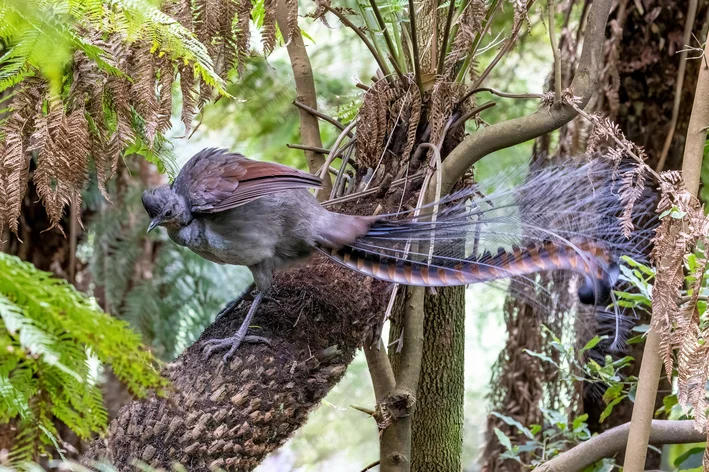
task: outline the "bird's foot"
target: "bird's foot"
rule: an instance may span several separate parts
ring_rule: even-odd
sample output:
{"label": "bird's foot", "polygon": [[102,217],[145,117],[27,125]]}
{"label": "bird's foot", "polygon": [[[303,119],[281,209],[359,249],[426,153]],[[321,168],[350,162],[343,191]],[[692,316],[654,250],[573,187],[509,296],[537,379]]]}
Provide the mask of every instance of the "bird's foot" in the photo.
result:
{"label": "bird's foot", "polygon": [[[255,294],[248,292],[231,301],[217,314],[215,318],[215,322],[227,315],[229,315],[235,311],[241,303],[242,301],[253,302],[255,298]],[[263,296],[265,297],[261,298],[265,301],[279,303],[275,298]]]}
{"label": "bird's foot", "polygon": [[224,316],[232,313],[239,306],[242,301],[253,301],[254,297],[250,292],[247,292],[229,302],[215,317],[215,321],[217,321]]}
{"label": "bird's foot", "polygon": [[222,358],[224,362],[227,362],[237,349],[241,343],[262,343],[270,345],[271,344],[270,339],[260,336],[242,334],[237,332],[234,336],[220,339],[212,339],[203,343],[204,349],[203,348],[204,359],[208,359],[214,352],[226,348],[230,348]]}

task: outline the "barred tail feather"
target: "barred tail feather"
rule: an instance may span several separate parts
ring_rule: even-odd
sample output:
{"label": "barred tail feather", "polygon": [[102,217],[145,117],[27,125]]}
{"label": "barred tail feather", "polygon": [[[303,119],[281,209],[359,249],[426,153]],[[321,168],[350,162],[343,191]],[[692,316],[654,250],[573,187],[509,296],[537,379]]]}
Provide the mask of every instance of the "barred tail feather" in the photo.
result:
{"label": "barred tail feather", "polygon": [[[540,247],[532,246],[521,248],[514,246],[512,253],[500,248],[495,256],[487,253],[476,259],[451,259],[453,265],[449,267],[418,261],[398,258],[394,259],[381,258],[378,254],[364,251],[348,246],[337,249],[320,249],[332,259],[351,269],[380,280],[407,285],[437,287],[464,285],[487,282],[515,276],[525,276],[542,271],[559,270],[568,270],[584,275],[584,283],[579,290],[579,298],[583,303],[595,304],[607,298],[618,274],[617,266],[610,259],[610,254],[590,241],[578,243],[583,252],[578,252],[575,248],[562,246],[549,242]],[[409,255],[426,256],[419,253]]]}
{"label": "barred tail feather", "polygon": [[[625,254],[641,261],[646,260],[657,219],[654,215],[656,195],[648,190],[635,200],[632,212],[628,213],[619,196],[621,187],[614,176],[623,172],[607,161],[599,159],[583,164],[572,162],[533,170],[523,179],[509,173],[464,189],[424,208],[424,213],[435,205],[440,209],[434,222],[429,217],[417,218],[412,210],[383,216],[371,225],[368,232],[351,243],[338,249],[320,249],[330,257],[350,268],[382,280],[408,285],[443,286],[479,283],[515,276],[529,277],[541,271],[564,270],[582,274],[584,278],[578,292],[581,302],[597,305],[608,301],[619,274],[619,257]],[[512,180],[524,180],[523,184],[511,188],[507,183]],[[635,226],[630,239],[625,236],[629,223]],[[494,188],[492,193],[485,195],[482,190]]]}

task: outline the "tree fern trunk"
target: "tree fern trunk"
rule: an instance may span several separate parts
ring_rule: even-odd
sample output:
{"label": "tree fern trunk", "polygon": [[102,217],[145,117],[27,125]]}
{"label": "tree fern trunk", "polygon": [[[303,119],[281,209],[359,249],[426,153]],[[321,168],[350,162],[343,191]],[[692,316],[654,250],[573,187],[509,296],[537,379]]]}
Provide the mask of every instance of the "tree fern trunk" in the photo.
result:
{"label": "tree fern trunk", "polygon": [[462,467],[461,461],[463,434],[465,325],[465,286],[440,289],[437,295],[426,296],[424,330],[426,334],[421,369],[421,377],[418,388],[417,405],[412,424],[412,472],[439,472],[459,471]]}

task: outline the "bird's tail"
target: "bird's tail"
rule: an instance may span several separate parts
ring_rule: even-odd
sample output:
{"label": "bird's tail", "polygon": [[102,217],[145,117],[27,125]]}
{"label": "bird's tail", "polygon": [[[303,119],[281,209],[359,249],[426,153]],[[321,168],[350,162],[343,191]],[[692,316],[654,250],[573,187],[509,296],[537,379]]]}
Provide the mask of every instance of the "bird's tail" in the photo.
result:
{"label": "bird's tail", "polygon": [[[610,162],[598,159],[581,165],[572,163],[532,170],[519,186],[511,187],[509,183],[520,175],[506,174],[464,189],[421,210],[425,217],[417,218],[413,210],[384,216],[371,224],[368,232],[350,244],[334,249],[320,249],[329,257],[352,269],[378,279],[402,284],[434,287],[472,284],[519,276],[534,284],[533,275],[542,271],[563,270],[582,274],[583,281],[578,291],[580,302],[597,305],[607,302],[618,279],[620,256],[627,255],[641,261],[646,260],[657,219],[654,214],[657,197],[648,189],[634,193],[630,207],[622,180],[624,169],[619,169]],[[431,217],[433,207],[438,207],[437,216]],[[494,189],[490,194],[483,193],[489,188]]]}

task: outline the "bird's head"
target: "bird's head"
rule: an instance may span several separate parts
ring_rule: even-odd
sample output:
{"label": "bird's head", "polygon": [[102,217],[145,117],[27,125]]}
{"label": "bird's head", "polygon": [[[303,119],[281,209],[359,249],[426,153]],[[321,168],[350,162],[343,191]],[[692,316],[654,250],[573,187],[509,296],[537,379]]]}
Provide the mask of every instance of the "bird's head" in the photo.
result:
{"label": "bird's head", "polygon": [[189,223],[190,219],[190,213],[183,198],[179,195],[168,185],[164,185],[153,189],[144,191],[142,198],[143,205],[151,220],[150,224],[148,228],[148,232],[152,231],[156,226],[163,226],[169,229],[177,229]]}

